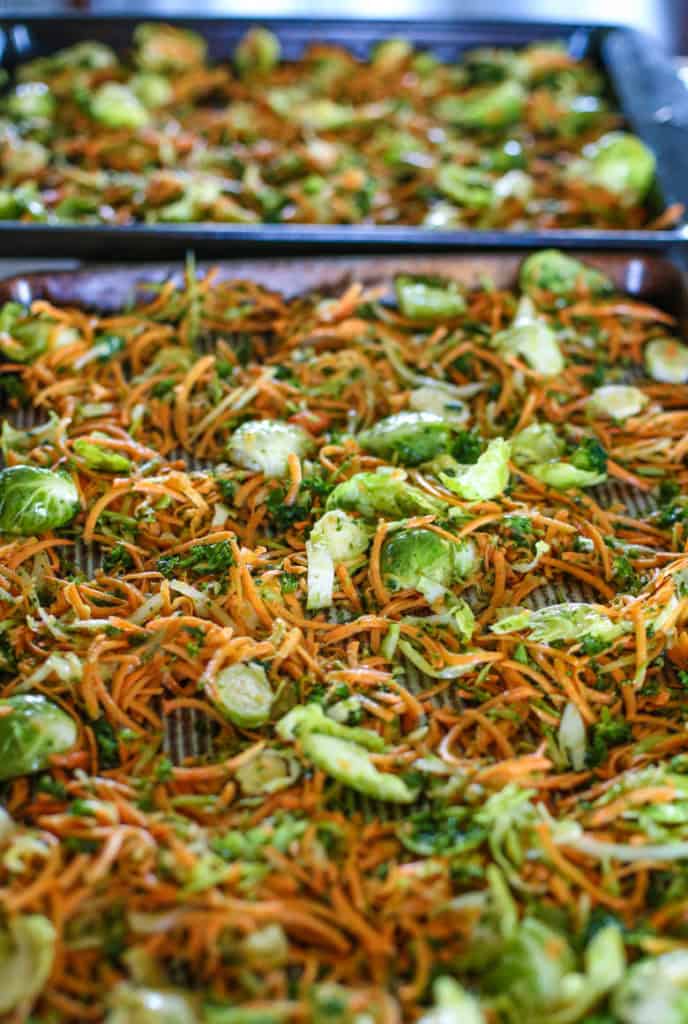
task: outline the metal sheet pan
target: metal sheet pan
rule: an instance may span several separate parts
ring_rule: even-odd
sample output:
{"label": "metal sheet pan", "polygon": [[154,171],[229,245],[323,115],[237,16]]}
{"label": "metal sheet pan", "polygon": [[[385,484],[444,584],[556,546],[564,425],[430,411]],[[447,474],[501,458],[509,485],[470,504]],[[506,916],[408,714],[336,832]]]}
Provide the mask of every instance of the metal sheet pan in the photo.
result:
{"label": "metal sheet pan", "polygon": [[[514,287],[523,253],[513,251],[497,254],[478,252],[449,255],[329,258],[289,260],[236,260],[219,264],[220,277],[251,280],[291,297],[314,289],[326,293],[341,290],[351,281],[387,286],[392,295],[394,278],[399,272],[448,276],[469,287],[490,276],[498,287]],[[144,294],[144,285],[184,275],[181,264],[95,266],[77,271],[48,271],[15,276],[0,282],[0,304],[12,300],[28,303],[39,298],[109,314]],[[582,253],[583,260],[609,275],[620,289],[636,298],[653,304],[677,317],[679,333],[688,338],[688,274],[665,256],[639,253],[598,253]],[[201,742],[196,724],[197,712],[184,709],[166,718],[165,749],[175,763],[209,752],[207,732]],[[604,506],[620,501],[632,514],[643,515],[650,505],[646,493],[613,481],[596,488],[596,497]],[[79,543],[75,549],[75,563],[89,576],[101,562],[98,549]],[[540,586],[525,602],[534,608],[563,599],[559,591]],[[567,586],[566,599],[577,601],[594,600],[594,592],[574,580]],[[35,410],[28,407],[10,415],[16,426],[33,427]],[[414,666],[408,665],[408,685],[419,692],[429,683]],[[366,812],[369,805],[365,799],[352,797],[353,805]],[[201,468],[191,459],[190,468]]]}
{"label": "metal sheet pan", "polygon": [[[591,57],[603,70],[629,127],[649,144],[657,154],[658,168],[653,200],[657,212],[676,202],[688,201],[688,94],[674,67],[653,41],[628,28],[565,23],[464,21],[280,19],[260,19],[279,36],[287,59],[297,58],[309,42],[320,41],[342,45],[361,58],[380,40],[397,34],[449,61],[468,48],[484,45],[521,46],[536,40],[564,39],[574,55]],[[600,231],[573,230],[509,232],[501,231],[434,231],[419,227],[287,225],[141,225],[125,226],[20,224],[0,221],[0,250],[16,256],[79,256],[92,259],[145,259],[176,258],[193,248],[199,255],[226,257],[229,252],[347,251],[371,249],[397,251],[421,247],[438,251],[470,246],[486,247],[553,245],[572,247],[666,247],[688,236],[685,225],[671,230]],[[22,16],[20,11],[0,19],[0,65],[10,72],[17,63],[85,39],[97,39],[121,51],[129,44],[133,28],[141,19],[130,15],[85,17],[78,15]],[[164,18],[200,33],[207,39],[212,59],[226,59],[252,19],[206,18]]]}

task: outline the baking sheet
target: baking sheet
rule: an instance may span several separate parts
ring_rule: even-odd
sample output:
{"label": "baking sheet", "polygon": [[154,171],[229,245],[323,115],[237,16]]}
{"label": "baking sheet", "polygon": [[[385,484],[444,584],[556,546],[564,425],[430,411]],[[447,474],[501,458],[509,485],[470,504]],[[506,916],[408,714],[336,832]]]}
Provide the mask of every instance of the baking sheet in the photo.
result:
{"label": "baking sheet", "polygon": [[[260,21],[279,36],[285,59],[297,59],[309,43],[319,41],[343,46],[362,59],[379,40],[399,35],[449,61],[464,50],[480,46],[522,46],[537,40],[564,39],[572,55],[591,58],[605,72],[618,105],[631,130],[645,140],[658,157],[657,179],[652,198],[657,213],[673,203],[688,201],[688,95],[671,60],[648,38],[628,28],[567,23],[459,21],[304,19],[267,18]],[[544,244],[580,248],[593,245],[664,247],[688,237],[685,225],[666,231],[559,230],[546,232],[474,231],[436,231],[418,227],[359,225],[132,225],[128,226],[23,224],[0,220],[0,245],[17,256],[79,256],[92,259],[123,259],[178,258],[191,248],[201,255],[227,256],[228,251],[257,252],[370,249],[408,250],[421,246],[438,251],[469,245],[488,248]],[[9,72],[18,63],[89,38],[101,41],[120,51],[129,46],[133,29],[142,17],[61,15],[23,17],[20,12],[0,19],[0,66]],[[254,20],[241,18],[171,18],[157,19],[192,29],[207,38],[211,59],[226,59]]]}
{"label": "baking sheet", "polygon": [[[392,297],[394,277],[400,273],[439,275],[452,278],[468,288],[490,277],[498,288],[515,287],[523,254],[512,252],[498,255],[483,253],[458,253],[451,256],[434,256],[284,260],[246,260],[200,265],[199,273],[217,265],[221,279],[235,278],[253,281],[289,296],[315,290],[325,293],[342,291],[352,280],[371,286],[387,286]],[[40,298],[61,305],[77,306],[100,313],[110,313],[146,294],[146,284],[184,276],[182,264],[93,266],[76,271],[49,271],[17,275],[0,282],[0,304],[12,300],[27,304]],[[658,307],[677,318],[679,334],[688,335],[688,276],[675,261],[663,256],[639,253],[597,253],[582,253],[582,259],[610,276],[621,291]],[[197,712],[186,710],[175,712],[166,719],[166,751],[174,763],[210,752],[210,734],[196,729]],[[620,501],[633,514],[645,514],[652,503],[646,494],[624,484],[609,482],[592,491],[603,506]],[[97,548],[78,543],[75,547],[75,563],[86,575],[92,575],[101,561]],[[536,608],[562,600],[560,584],[557,590],[544,585],[531,593],[524,603]],[[574,581],[567,587],[566,599],[576,601],[595,600],[594,591]],[[14,425],[27,428],[35,425],[35,409],[27,407],[9,414]],[[418,693],[430,684],[413,665],[407,665],[407,686]],[[350,797],[363,812],[369,803],[363,798]],[[202,468],[193,458],[189,468]]]}

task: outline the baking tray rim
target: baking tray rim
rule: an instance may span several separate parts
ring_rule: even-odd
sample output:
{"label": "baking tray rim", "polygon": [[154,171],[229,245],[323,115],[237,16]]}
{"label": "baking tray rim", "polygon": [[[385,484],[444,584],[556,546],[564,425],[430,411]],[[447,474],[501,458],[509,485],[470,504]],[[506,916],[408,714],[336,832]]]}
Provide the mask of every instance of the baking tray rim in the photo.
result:
{"label": "baking tray rim", "polygon": [[[451,253],[387,254],[363,254],[333,255],[325,253],[304,258],[261,256],[199,261],[195,267],[201,274],[214,267],[218,268],[220,281],[234,278],[251,280],[289,296],[300,295],[309,290],[338,288],[356,279],[366,283],[392,280],[397,273],[432,274],[456,279],[468,286],[480,283],[486,272],[499,272],[498,282],[509,288],[516,283],[518,267],[526,255],[521,248],[491,252],[459,250]],[[54,302],[82,306],[86,309],[116,309],[118,303],[141,293],[134,290],[140,285],[182,276],[185,268],[181,260],[160,260],[142,262],[94,263],[71,269],[40,269],[17,273],[0,280],[0,301],[14,299],[26,303],[47,296]],[[624,250],[595,250],[578,252],[577,257],[609,274],[623,293],[648,300],[658,292],[673,296],[676,314],[688,318],[688,269],[670,253],[628,248]],[[106,307],[88,304],[98,292],[94,285],[100,285],[109,299]],[[127,298],[122,300],[111,290],[115,284],[129,288]]]}

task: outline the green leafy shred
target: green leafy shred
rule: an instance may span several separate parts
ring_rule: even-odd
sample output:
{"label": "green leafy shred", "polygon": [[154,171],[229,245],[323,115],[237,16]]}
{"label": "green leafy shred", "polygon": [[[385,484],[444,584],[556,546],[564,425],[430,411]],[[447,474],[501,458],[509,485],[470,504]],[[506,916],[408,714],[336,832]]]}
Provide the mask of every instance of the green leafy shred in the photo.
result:
{"label": "green leafy shred", "polygon": [[227,540],[215,543],[195,545],[181,554],[163,556],[157,560],[157,569],[167,578],[172,578],[180,573],[189,572],[196,576],[224,574],[228,568],[234,564],[234,558],[230,544]]}

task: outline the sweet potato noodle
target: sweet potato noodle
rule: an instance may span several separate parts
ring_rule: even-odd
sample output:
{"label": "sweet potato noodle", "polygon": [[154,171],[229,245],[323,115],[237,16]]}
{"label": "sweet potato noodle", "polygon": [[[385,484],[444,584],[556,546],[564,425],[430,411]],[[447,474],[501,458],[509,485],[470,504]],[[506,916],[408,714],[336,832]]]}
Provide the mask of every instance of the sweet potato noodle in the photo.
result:
{"label": "sweet potato noodle", "polygon": [[188,273],[113,316],[37,302],[0,309],[3,390],[11,406],[31,405],[42,422],[29,430],[3,426],[4,469],[0,475],[0,594],[1,614],[0,1009],[8,1021],[343,1022],[529,1022],[682,1020],[686,981],[688,592],[687,521],[688,355],[668,314],[617,292],[601,273],[557,252],[542,251],[522,264],[518,290],[401,275],[392,289],[360,285],[289,299],[250,282]]}
{"label": "sweet potato noodle", "polygon": [[101,42],[85,42],[20,65],[0,104],[0,219],[55,223],[174,224],[193,222],[417,225],[432,229],[613,228],[671,227],[681,218],[682,208],[674,205],[656,216],[646,198],[654,180],[655,158],[639,139],[625,131],[603,76],[588,59],[575,59],[560,43],[536,43],[522,50],[482,49],[467,51],[448,64],[400,39],[385,40],[363,60],[334,45],[310,45],[297,61],[281,60],[279,39],[265,29],[252,29],[222,63],[210,63],[202,37],[170,25],[143,23],[136,28],[130,50],[121,57]]}

